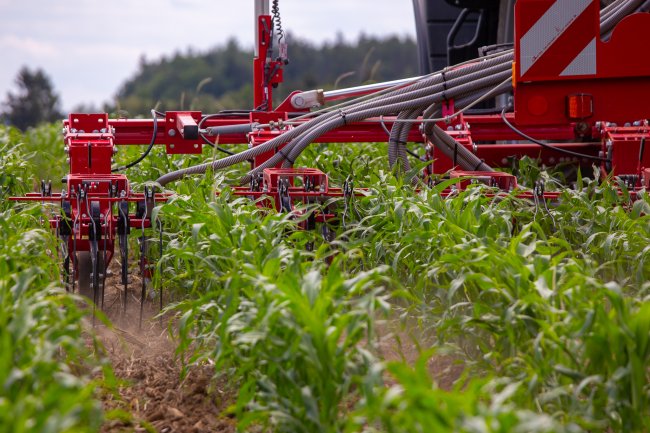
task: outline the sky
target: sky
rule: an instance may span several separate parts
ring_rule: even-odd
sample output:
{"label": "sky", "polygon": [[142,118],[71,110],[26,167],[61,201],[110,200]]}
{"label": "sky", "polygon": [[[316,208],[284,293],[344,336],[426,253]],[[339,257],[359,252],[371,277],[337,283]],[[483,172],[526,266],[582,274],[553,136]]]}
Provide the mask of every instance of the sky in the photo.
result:
{"label": "sky", "polygon": [[[245,47],[253,47],[253,0],[0,0],[0,102],[5,100],[7,92],[17,90],[14,81],[19,69],[24,65],[42,68],[52,79],[55,90],[61,97],[65,113],[82,103],[98,106],[114,97],[121,83],[135,74],[141,56],[150,61],[178,51],[185,52],[189,48],[200,51],[222,44],[233,36]],[[362,32],[368,35],[383,35],[394,34],[415,36],[412,0],[279,0],[283,29],[299,37],[316,42],[333,41],[339,32],[348,40],[355,40]]]}

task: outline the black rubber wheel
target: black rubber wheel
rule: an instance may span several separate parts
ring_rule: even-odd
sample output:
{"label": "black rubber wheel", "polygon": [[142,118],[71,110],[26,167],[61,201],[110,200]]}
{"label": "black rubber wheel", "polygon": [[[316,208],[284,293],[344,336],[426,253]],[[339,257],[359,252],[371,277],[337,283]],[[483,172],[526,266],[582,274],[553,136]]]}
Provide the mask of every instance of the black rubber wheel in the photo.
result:
{"label": "black rubber wheel", "polygon": [[[92,266],[91,255],[89,251],[77,252],[77,271],[78,275],[77,286],[77,293],[82,296],[86,297],[92,301],[94,298],[92,283]],[[103,253],[99,251],[98,256],[99,286],[98,289],[101,288],[101,280],[103,276]],[[97,296],[101,296],[99,292]]]}

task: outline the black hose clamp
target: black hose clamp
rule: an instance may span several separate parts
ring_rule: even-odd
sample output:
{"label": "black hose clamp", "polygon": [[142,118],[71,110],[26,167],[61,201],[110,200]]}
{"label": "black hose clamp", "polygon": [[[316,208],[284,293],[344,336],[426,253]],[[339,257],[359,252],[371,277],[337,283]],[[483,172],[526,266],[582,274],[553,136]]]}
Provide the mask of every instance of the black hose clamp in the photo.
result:
{"label": "black hose clamp", "polygon": [[346,112],[340,109],[338,110],[340,115],[343,120],[345,126],[347,126],[348,125],[347,118],[346,119],[347,114]]}
{"label": "black hose clamp", "polygon": [[295,161],[290,159],[288,155],[283,152],[283,149],[281,149],[276,152],[282,155],[283,159],[287,161],[292,165],[293,165]]}

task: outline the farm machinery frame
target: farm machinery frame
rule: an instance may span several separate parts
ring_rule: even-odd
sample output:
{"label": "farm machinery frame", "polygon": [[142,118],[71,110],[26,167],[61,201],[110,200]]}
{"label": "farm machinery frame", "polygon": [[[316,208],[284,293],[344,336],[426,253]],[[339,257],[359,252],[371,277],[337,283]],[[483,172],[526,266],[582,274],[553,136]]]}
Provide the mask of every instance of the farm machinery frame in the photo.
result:
{"label": "farm machinery frame", "polygon": [[[407,142],[419,143],[426,149],[422,158],[429,162],[419,177],[425,182],[442,173],[458,179],[457,190],[476,182],[536,200],[555,200],[559,194],[544,191],[543,185],[532,190],[519,189],[516,177],[493,169],[508,166],[512,158],[533,157],[549,167],[563,162],[586,166],[597,165],[603,173],[621,181],[632,194],[650,187],[650,155],[645,144],[650,134],[650,58],[647,53],[647,29],[650,25],[647,0],[616,0],[602,10],[595,0],[518,0],[515,6],[514,46],[487,47],[481,57],[424,76],[330,91],[317,90],[295,91],[275,107],[272,92],[283,80],[283,70],[288,62],[286,42],[279,20],[278,1],[255,0],[254,110],[208,114],[197,111],[152,112],[152,119],[110,119],[107,114],[71,114],[64,122],[64,143],[70,166],[61,193],[53,193],[51,185],[43,183],[40,192],[12,199],[59,203],[62,211],[49,221],[63,243],[63,274],[98,306],[102,302],[105,272],[118,244],[122,262],[123,304],[126,309],[128,288],[128,235],[133,229],[142,231],[141,270],[146,272],[144,231],[152,225],[152,208],[171,197],[162,187],[178,179],[250,160],[250,171],[234,189],[234,194],[253,198],[268,197],[260,202],[283,212],[294,212],[298,203],[323,202],[332,197],[347,197],[356,193],[348,182],[339,189],[331,186],[327,174],[312,168],[293,167],[301,152],[312,142],[341,143],[361,142],[388,143],[390,166],[409,171]],[[247,143],[247,150],[161,176],[153,187],[138,193],[132,191],[123,167],[113,167],[113,157],[119,146],[149,144],[139,161],[156,145],[164,146],[168,154],[202,154],[203,147]],[[309,216],[305,229],[335,217],[326,212]],[[480,103],[496,100],[503,106],[477,109]],[[143,277],[141,306],[146,295]]]}

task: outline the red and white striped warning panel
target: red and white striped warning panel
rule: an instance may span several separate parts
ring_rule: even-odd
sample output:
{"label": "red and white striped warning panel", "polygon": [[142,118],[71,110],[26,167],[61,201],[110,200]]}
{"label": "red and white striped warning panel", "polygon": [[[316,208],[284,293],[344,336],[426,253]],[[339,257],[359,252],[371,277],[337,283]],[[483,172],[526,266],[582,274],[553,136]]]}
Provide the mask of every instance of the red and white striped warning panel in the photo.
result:
{"label": "red and white striped warning panel", "polygon": [[520,7],[525,7],[525,13],[517,13],[516,34],[517,42],[516,46],[518,76],[520,80],[527,81],[565,77],[593,75],[597,74],[597,40],[599,33],[599,2],[592,0],[519,0]]}

